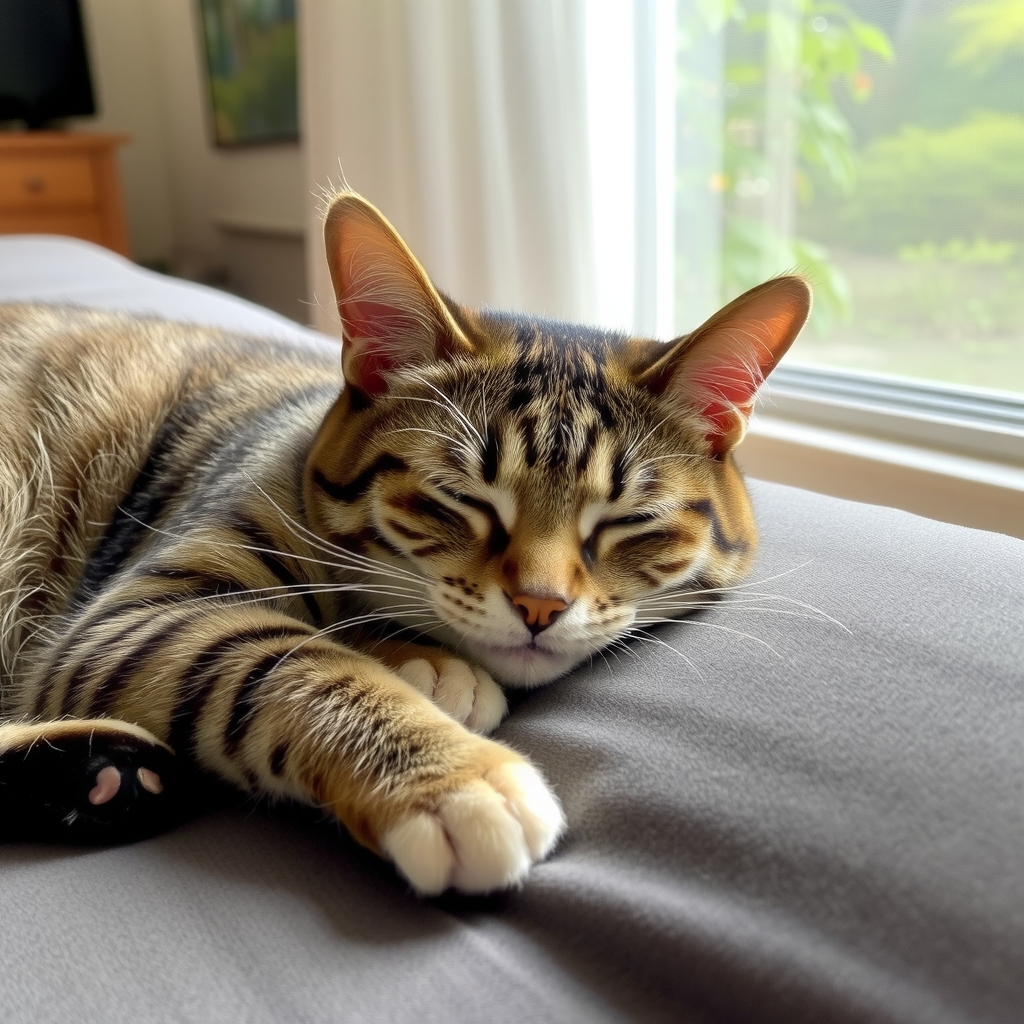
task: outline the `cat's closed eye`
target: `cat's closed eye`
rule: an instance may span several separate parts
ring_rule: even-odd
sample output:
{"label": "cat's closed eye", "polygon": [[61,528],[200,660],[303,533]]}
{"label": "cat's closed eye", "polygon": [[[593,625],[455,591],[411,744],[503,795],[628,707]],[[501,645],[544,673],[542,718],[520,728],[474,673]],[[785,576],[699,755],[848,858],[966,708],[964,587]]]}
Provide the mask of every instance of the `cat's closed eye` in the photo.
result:
{"label": "cat's closed eye", "polygon": [[511,541],[511,536],[496,507],[489,502],[467,494],[463,492],[442,488],[443,492],[453,501],[467,508],[471,508],[481,513],[487,518],[489,525],[489,533],[487,543],[490,554],[495,555],[503,553],[508,547]]}
{"label": "cat's closed eye", "polygon": [[659,516],[653,512],[639,512],[613,518],[603,519],[598,521],[582,544],[582,550],[584,558],[589,567],[593,566],[597,560],[599,542],[607,531],[627,527],[641,525],[655,521]]}
{"label": "cat's closed eye", "polygon": [[596,530],[624,526],[636,525],[653,521],[658,517],[656,513],[650,512],[641,512],[627,515],[613,519],[604,520],[598,523]]}

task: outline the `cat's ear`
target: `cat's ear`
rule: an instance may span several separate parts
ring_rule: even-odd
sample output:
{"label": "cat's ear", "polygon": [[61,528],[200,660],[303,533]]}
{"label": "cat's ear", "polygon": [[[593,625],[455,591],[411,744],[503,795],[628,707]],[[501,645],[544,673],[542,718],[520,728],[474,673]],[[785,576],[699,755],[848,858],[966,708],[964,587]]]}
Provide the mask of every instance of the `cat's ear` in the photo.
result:
{"label": "cat's ear", "polygon": [[712,455],[719,456],[733,449],[743,438],[759,387],[791,345],[809,316],[812,294],[806,281],[794,275],[770,280],[735,299],[689,335],[676,340],[639,376],[639,382],[677,407],[684,415],[700,418]]}
{"label": "cat's ear", "polygon": [[343,329],[343,368],[346,381],[368,397],[386,392],[389,374],[398,369],[427,363],[460,352],[469,353],[473,350],[423,268],[390,223],[373,205],[355,193],[342,193],[331,202],[324,221],[326,254]]}

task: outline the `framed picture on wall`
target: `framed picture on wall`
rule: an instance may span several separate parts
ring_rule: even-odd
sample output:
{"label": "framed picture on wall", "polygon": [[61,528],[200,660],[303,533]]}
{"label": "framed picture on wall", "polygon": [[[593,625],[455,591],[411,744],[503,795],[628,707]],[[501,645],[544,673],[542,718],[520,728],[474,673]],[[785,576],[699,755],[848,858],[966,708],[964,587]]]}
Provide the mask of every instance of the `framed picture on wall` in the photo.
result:
{"label": "framed picture on wall", "polygon": [[214,142],[220,146],[234,146],[298,139],[296,20],[294,0],[198,0],[199,17],[207,68]]}

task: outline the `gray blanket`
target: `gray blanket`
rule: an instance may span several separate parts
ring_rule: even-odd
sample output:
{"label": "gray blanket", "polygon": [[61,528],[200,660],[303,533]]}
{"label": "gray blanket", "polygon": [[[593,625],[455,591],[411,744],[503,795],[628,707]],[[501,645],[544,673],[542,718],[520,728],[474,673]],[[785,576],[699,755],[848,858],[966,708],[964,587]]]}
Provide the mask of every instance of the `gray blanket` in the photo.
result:
{"label": "gray blanket", "polygon": [[[398,1021],[563,1021],[1018,1022],[1024,1019],[1024,542],[772,485],[754,483],[763,547],[751,580],[718,606],[605,657],[521,701],[498,734],[541,764],[565,804],[571,831],[551,859],[535,869],[523,890],[484,900],[416,900],[390,870],[330,826],[293,811],[250,807],[220,812],[145,844],[102,852],[0,847],[0,1021]],[[189,288],[160,281],[176,295],[187,306]],[[4,298],[4,244],[0,239],[0,298]]]}

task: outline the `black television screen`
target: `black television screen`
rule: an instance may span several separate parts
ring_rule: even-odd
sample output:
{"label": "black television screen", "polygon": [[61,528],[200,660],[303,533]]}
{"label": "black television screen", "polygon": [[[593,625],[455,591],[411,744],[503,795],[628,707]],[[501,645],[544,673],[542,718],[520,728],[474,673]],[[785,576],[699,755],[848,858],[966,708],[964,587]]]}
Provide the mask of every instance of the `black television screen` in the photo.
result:
{"label": "black television screen", "polygon": [[0,0],[0,120],[24,120],[30,128],[37,128],[54,119],[96,113],[78,0]]}

